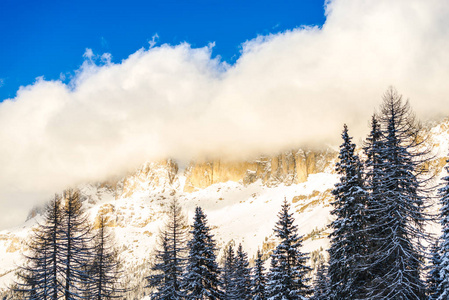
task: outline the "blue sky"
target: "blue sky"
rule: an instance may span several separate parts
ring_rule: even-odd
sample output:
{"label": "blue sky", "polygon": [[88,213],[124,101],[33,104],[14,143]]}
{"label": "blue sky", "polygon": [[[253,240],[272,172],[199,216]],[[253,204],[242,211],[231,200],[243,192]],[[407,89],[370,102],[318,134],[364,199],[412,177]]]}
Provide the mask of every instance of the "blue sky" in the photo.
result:
{"label": "blue sky", "polygon": [[0,101],[15,97],[19,86],[32,84],[38,76],[42,76],[47,80],[61,79],[61,74],[69,81],[75,70],[81,66],[86,48],[92,49],[95,54],[111,53],[113,62],[119,62],[142,47],[148,48],[154,34],[158,35],[158,45],[165,43],[176,45],[184,41],[190,43],[193,48],[205,46],[214,41],[213,56],[220,55],[224,61],[233,64],[239,56],[240,44],[257,36],[280,32],[303,25],[321,25],[325,22],[324,9],[324,1],[314,0],[249,1],[235,0],[147,1],[134,0],[122,1],[61,1],[1,0],[0,5],[0,41]]}

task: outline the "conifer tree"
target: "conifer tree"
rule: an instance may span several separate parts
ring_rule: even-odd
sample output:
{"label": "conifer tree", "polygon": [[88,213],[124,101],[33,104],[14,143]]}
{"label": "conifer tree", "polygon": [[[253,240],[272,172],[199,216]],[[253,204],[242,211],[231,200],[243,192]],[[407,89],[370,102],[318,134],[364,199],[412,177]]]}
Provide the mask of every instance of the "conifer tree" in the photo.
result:
{"label": "conifer tree", "polygon": [[15,287],[16,297],[23,299],[44,299],[49,297],[48,285],[50,284],[50,276],[48,265],[48,249],[47,245],[48,241],[42,235],[41,228],[38,228],[33,231],[32,241],[28,243],[29,248],[32,249],[31,255],[25,255],[26,260],[26,264],[20,267],[19,271],[16,274],[19,280],[16,289]]}
{"label": "conifer tree", "polygon": [[384,194],[386,193],[385,180],[386,176],[384,172],[386,168],[385,165],[385,148],[383,135],[377,118],[374,114],[371,121],[371,131],[364,144],[364,152],[366,156],[365,167],[365,187],[368,192],[367,197],[365,215],[365,237],[367,244],[365,251],[360,258],[360,264],[364,273],[367,283],[362,295],[367,296],[367,288],[377,275],[383,272],[375,262],[377,258],[377,250],[381,247],[383,240],[379,235],[379,232],[384,230],[384,225],[380,221],[384,212],[382,205]]}
{"label": "conifer tree", "polygon": [[216,245],[207,222],[206,216],[200,207],[197,207],[195,211],[193,230],[191,231],[192,237],[188,244],[189,253],[185,276],[184,277],[184,286],[186,294],[186,299],[220,299],[221,295],[219,288],[220,284],[219,279],[220,272],[216,260]]}
{"label": "conifer tree", "polygon": [[170,282],[169,268],[170,264],[170,256],[168,246],[168,237],[167,232],[163,231],[160,236],[160,249],[156,250],[155,261],[151,268],[154,273],[147,278],[148,283],[148,287],[157,289],[152,293],[152,299],[156,300],[169,299],[173,299],[169,296],[172,294]]}
{"label": "conifer tree", "polygon": [[265,300],[269,297],[267,297],[266,288],[266,281],[265,268],[263,264],[262,255],[260,251],[258,249],[257,254],[257,256],[255,262],[255,267],[253,268],[252,285],[253,286],[252,293],[252,299],[255,300]]}
{"label": "conifer tree", "polygon": [[318,265],[315,280],[313,286],[313,291],[314,289],[313,296],[309,299],[312,300],[321,300],[328,299],[329,288],[328,283],[327,273],[327,269],[326,265],[322,262]]}
{"label": "conifer tree", "polygon": [[364,214],[366,203],[366,192],[364,188],[363,177],[363,168],[358,156],[354,153],[355,149],[355,145],[348,133],[348,129],[345,124],[342,136],[343,142],[340,147],[339,161],[336,165],[336,171],[340,176],[340,182],[336,184],[335,188],[332,192],[336,200],[332,203],[334,210],[330,213],[336,216],[336,220],[331,223],[331,227],[334,231],[330,234],[331,244],[329,251],[330,258],[328,271],[330,282],[330,289],[332,292],[328,295],[332,299],[357,299],[359,296],[365,284],[365,279],[362,272],[360,272],[360,258],[367,248],[367,243],[364,232],[366,219],[364,218]]}
{"label": "conifer tree", "polygon": [[[449,299],[449,165],[445,165],[446,175],[442,179],[444,186],[439,189],[439,195],[441,204],[440,215],[440,221],[442,228],[442,235],[440,239],[441,243],[439,251],[441,255],[440,262],[434,262],[435,266],[434,273],[439,273],[440,276],[436,278],[438,285],[436,291],[433,295],[434,299]],[[449,160],[446,162],[449,163]],[[438,253],[438,251],[434,252]]]}
{"label": "conifer tree", "polygon": [[425,285],[421,277],[423,268],[425,246],[421,243],[429,238],[424,230],[424,226],[429,217],[425,212],[428,205],[428,191],[425,187],[428,181],[422,175],[424,169],[420,167],[427,159],[427,152],[422,148],[423,141],[408,102],[403,103],[402,98],[394,89],[390,88],[384,95],[384,99],[378,119],[381,129],[382,148],[377,151],[382,162],[379,180],[379,196],[373,204],[376,218],[374,230],[369,230],[371,239],[375,241],[373,253],[369,258],[369,264],[366,269],[373,278],[367,283],[367,299],[423,299],[425,295]]}
{"label": "conifer tree", "polygon": [[236,292],[236,259],[232,244],[230,243],[227,247],[224,252],[223,265],[221,272],[221,282],[222,300],[235,300],[239,299]]}
{"label": "conifer tree", "polygon": [[113,246],[113,237],[107,230],[107,217],[102,214],[98,218],[98,230],[94,238],[93,259],[92,263],[88,267],[88,284],[90,299],[100,300],[103,299],[116,299],[121,298],[122,290],[118,286],[120,275],[119,269],[120,265],[117,254]]}
{"label": "conifer tree", "polygon": [[248,260],[247,255],[243,250],[242,244],[239,244],[236,256],[235,263],[235,281],[237,298],[242,300],[247,299],[251,299],[251,273]]}
{"label": "conifer tree", "polygon": [[149,282],[149,286],[157,289],[157,299],[183,299],[182,282],[182,278],[186,263],[186,244],[187,226],[186,219],[177,200],[175,198],[170,204],[168,212],[168,217],[164,229],[161,234],[161,249],[157,251],[155,265],[152,267],[154,274],[147,278]]}
{"label": "conifer tree", "polygon": [[176,198],[171,203],[169,208],[168,219],[166,226],[168,241],[168,248],[170,256],[170,274],[171,286],[173,293],[172,299],[182,298],[183,295],[181,290],[182,282],[182,277],[186,266],[187,248],[186,244],[187,242],[187,234],[188,227],[186,218]]}
{"label": "conifer tree", "polygon": [[307,256],[300,251],[302,243],[302,237],[298,236],[297,232],[297,228],[294,224],[294,219],[292,215],[289,211],[290,206],[285,199],[281,209],[278,215],[279,219],[274,230],[276,236],[280,241],[279,245],[275,248],[271,256],[271,262],[267,286],[267,292],[270,300],[282,300],[299,299],[308,295],[312,292],[307,284],[308,279],[307,274],[311,269],[305,265]]}
{"label": "conifer tree", "polygon": [[61,254],[60,268],[59,272],[62,276],[61,280],[63,287],[64,296],[63,299],[68,300],[72,300],[83,299],[86,292],[85,282],[90,280],[86,271],[93,257],[93,250],[91,244],[92,240],[91,227],[86,215],[83,210],[78,191],[68,190],[64,193],[65,201],[63,208],[63,220],[61,226],[61,238],[60,242]]}
{"label": "conifer tree", "polygon": [[29,254],[25,255],[26,264],[19,268],[18,276],[19,282],[15,288],[15,292],[21,295],[23,299],[50,299],[55,300],[59,298],[63,289],[59,281],[59,275],[61,264],[61,225],[63,217],[61,206],[61,198],[56,195],[52,201],[47,205],[44,216],[44,223],[39,225],[32,233],[31,240],[28,244],[30,250]]}
{"label": "conifer tree", "polygon": [[[374,235],[377,230],[380,210],[378,207],[382,200],[383,195],[385,192],[384,179],[386,175],[384,174],[385,166],[385,149],[383,135],[376,116],[373,114],[371,122],[371,131],[366,140],[363,149],[366,156],[366,160],[364,165],[365,171],[365,188],[368,193],[367,195],[367,199],[365,216],[367,220],[366,223],[366,232],[367,236]],[[368,236],[368,242],[374,242]]]}

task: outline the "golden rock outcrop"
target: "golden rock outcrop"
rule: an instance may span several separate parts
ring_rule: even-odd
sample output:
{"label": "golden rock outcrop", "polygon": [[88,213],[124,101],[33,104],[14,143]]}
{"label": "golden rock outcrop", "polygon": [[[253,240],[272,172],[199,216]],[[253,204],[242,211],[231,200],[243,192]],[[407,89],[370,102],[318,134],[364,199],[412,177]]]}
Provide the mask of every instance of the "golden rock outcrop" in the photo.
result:
{"label": "golden rock outcrop", "polygon": [[337,154],[331,151],[310,151],[298,150],[296,151],[290,151],[274,156],[263,156],[256,160],[243,162],[233,162],[217,160],[210,162],[191,163],[186,172],[186,182],[184,187],[184,191],[189,192],[205,188],[215,183],[219,183],[229,181],[241,182],[245,184],[251,184],[260,179],[265,185],[272,186],[282,183],[289,185],[307,181],[307,177],[311,174],[322,172],[331,165]]}
{"label": "golden rock outcrop", "polygon": [[190,165],[186,172],[186,183],[183,191],[191,192],[198,189],[202,189],[216,183],[231,181],[235,181],[237,182],[244,179],[247,174],[248,170],[252,170],[256,168],[256,163],[246,162],[229,162],[217,160],[211,162],[193,163]]}
{"label": "golden rock outcrop", "polygon": [[17,237],[13,236],[10,240],[10,243],[7,249],[6,250],[7,253],[13,253],[21,249],[21,240]]}
{"label": "golden rock outcrop", "polygon": [[[281,183],[288,185],[305,182],[310,174],[324,172],[326,168],[330,166],[336,157],[336,152],[328,150],[324,151],[304,150],[301,149],[284,152],[278,155],[270,156],[262,156],[257,159],[243,161],[217,160],[207,161],[191,162],[184,172],[185,179],[184,192],[191,192],[209,187],[213,184],[222,183],[229,181],[240,182],[246,185],[253,183],[259,180],[264,184],[268,186],[275,186]],[[175,190],[179,183],[178,176],[179,168],[176,162],[172,160],[164,160],[156,163],[147,163],[140,168],[137,172],[124,179],[121,196],[125,198],[131,197],[136,192],[149,190],[151,188],[163,191],[170,189]]]}
{"label": "golden rock outcrop", "polygon": [[114,205],[110,204],[105,204],[100,207],[100,208],[95,219],[93,226],[94,229],[98,229],[100,226],[100,217],[103,216],[105,217],[105,226],[108,227],[116,227],[117,225],[116,218],[113,217],[115,212],[115,208]]}

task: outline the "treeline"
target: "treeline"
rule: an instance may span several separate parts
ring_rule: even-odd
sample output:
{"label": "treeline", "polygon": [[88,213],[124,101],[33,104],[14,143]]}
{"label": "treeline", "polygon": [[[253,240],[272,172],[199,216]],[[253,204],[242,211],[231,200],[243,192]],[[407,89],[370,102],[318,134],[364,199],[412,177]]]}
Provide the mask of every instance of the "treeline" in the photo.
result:
{"label": "treeline", "polygon": [[[258,251],[254,269],[250,267],[247,254],[241,244],[235,250],[232,244],[227,244],[221,264],[217,260],[218,249],[203,211],[200,207],[196,207],[193,225],[189,226],[176,199],[169,206],[167,221],[160,234],[153,262],[148,267],[151,275],[147,276],[146,293],[151,299],[299,299],[311,295],[313,289],[308,285],[310,269],[306,264],[307,256],[301,252],[302,238],[298,235],[289,204],[284,201],[273,232],[280,242],[271,255],[270,268],[266,272],[262,255]],[[126,285],[123,281],[123,265],[113,247],[114,242],[112,237],[107,231],[107,218],[101,214],[96,222],[95,231],[84,213],[78,191],[69,190],[61,196],[56,196],[46,207],[43,223],[34,230],[28,242],[29,249],[25,255],[25,263],[17,273],[17,281],[4,299],[63,299],[67,300],[90,299],[122,299],[129,298],[133,288]]]}
{"label": "treeline", "polygon": [[249,267],[248,257],[240,243],[235,250],[232,244],[226,246],[220,267],[217,261],[217,248],[205,215],[200,207],[196,208],[190,239],[186,242],[188,235],[186,223],[178,204],[175,200],[170,207],[169,220],[161,234],[155,262],[152,267],[153,275],[148,277],[148,287],[152,289],[151,299],[261,299],[301,299],[311,294],[313,289],[308,285],[310,268],[306,265],[307,255],[301,252],[302,238],[297,234],[297,230],[288,202],[284,202],[278,215],[279,219],[275,226],[274,232],[279,242],[271,255],[270,268],[266,272],[262,255],[258,251],[254,268]]}

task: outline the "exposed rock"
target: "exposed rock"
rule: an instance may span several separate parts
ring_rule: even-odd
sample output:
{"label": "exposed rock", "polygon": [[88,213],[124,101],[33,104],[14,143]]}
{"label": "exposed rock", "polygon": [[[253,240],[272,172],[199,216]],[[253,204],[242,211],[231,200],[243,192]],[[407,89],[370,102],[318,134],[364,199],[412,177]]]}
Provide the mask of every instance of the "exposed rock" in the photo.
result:
{"label": "exposed rock", "polygon": [[115,209],[114,205],[110,204],[105,204],[101,206],[95,219],[93,227],[94,229],[98,229],[100,224],[100,217],[103,216],[105,217],[105,226],[108,227],[116,227],[117,225],[117,218],[114,217]]}
{"label": "exposed rock", "polygon": [[429,161],[424,164],[423,169],[424,171],[428,171],[429,172],[431,176],[439,176],[443,169],[446,165],[447,157],[440,157]]}
{"label": "exposed rock", "polygon": [[308,209],[311,209],[317,206],[326,206],[329,204],[328,203],[332,202],[333,197],[331,191],[332,190],[327,190],[324,192],[314,191],[310,194],[308,195],[304,195],[294,196],[292,200],[293,203],[298,203],[297,213],[301,214],[302,213]]}
{"label": "exposed rock", "polygon": [[307,181],[307,177],[311,174],[315,174],[320,172],[324,172],[327,168],[333,165],[333,162],[337,156],[336,152],[328,150],[323,151],[300,150],[295,154],[296,166],[296,183],[301,183]]}
{"label": "exposed rock", "polygon": [[10,239],[10,243],[7,249],[6,250],[7,253],[12,253],[17,251],[21,249],[21,241],[18,237],[14,236],[11,238]]}
{"label": "exposed rock", "polygon": [[233,162],[217,160],[210,162],[191,163],[185,173],[186,181],[184,191],[189,192],[205,188],[213,184],[228,181],[242,182],[244,184],[250,184],[260,180],[268,186],[275,186],[281,183],[288,185],[307,181],[307,177],[311,174],[322,172],[331,165],[336,156],[335,152],[329,150],[325,151],[297,150],[299,151],[288,151],[276,156],[263,156],[256,160],[243,162]]}
{"label": "exposed rock", "polygon": [[186,181],[184,191],[189,192],[205,188],[213,184],[222,182],[233,181],[237,182],[242,180],[247,176],[247,171],[256,169],[256,162],[231,162],[216,160],[211,162],[192,163],[186,171]]}
{"label": "exposed rock", "polygon": [[134,174],[125,179],[123,185],[123,192],[121,196],[125,198],[129,197],[136,192],[144,191],[154,189],[159,189],[163,190],[167,189],[171,189],[177,180],[178,166],[173,160],[166,160],[154,163],[147,163]]}

